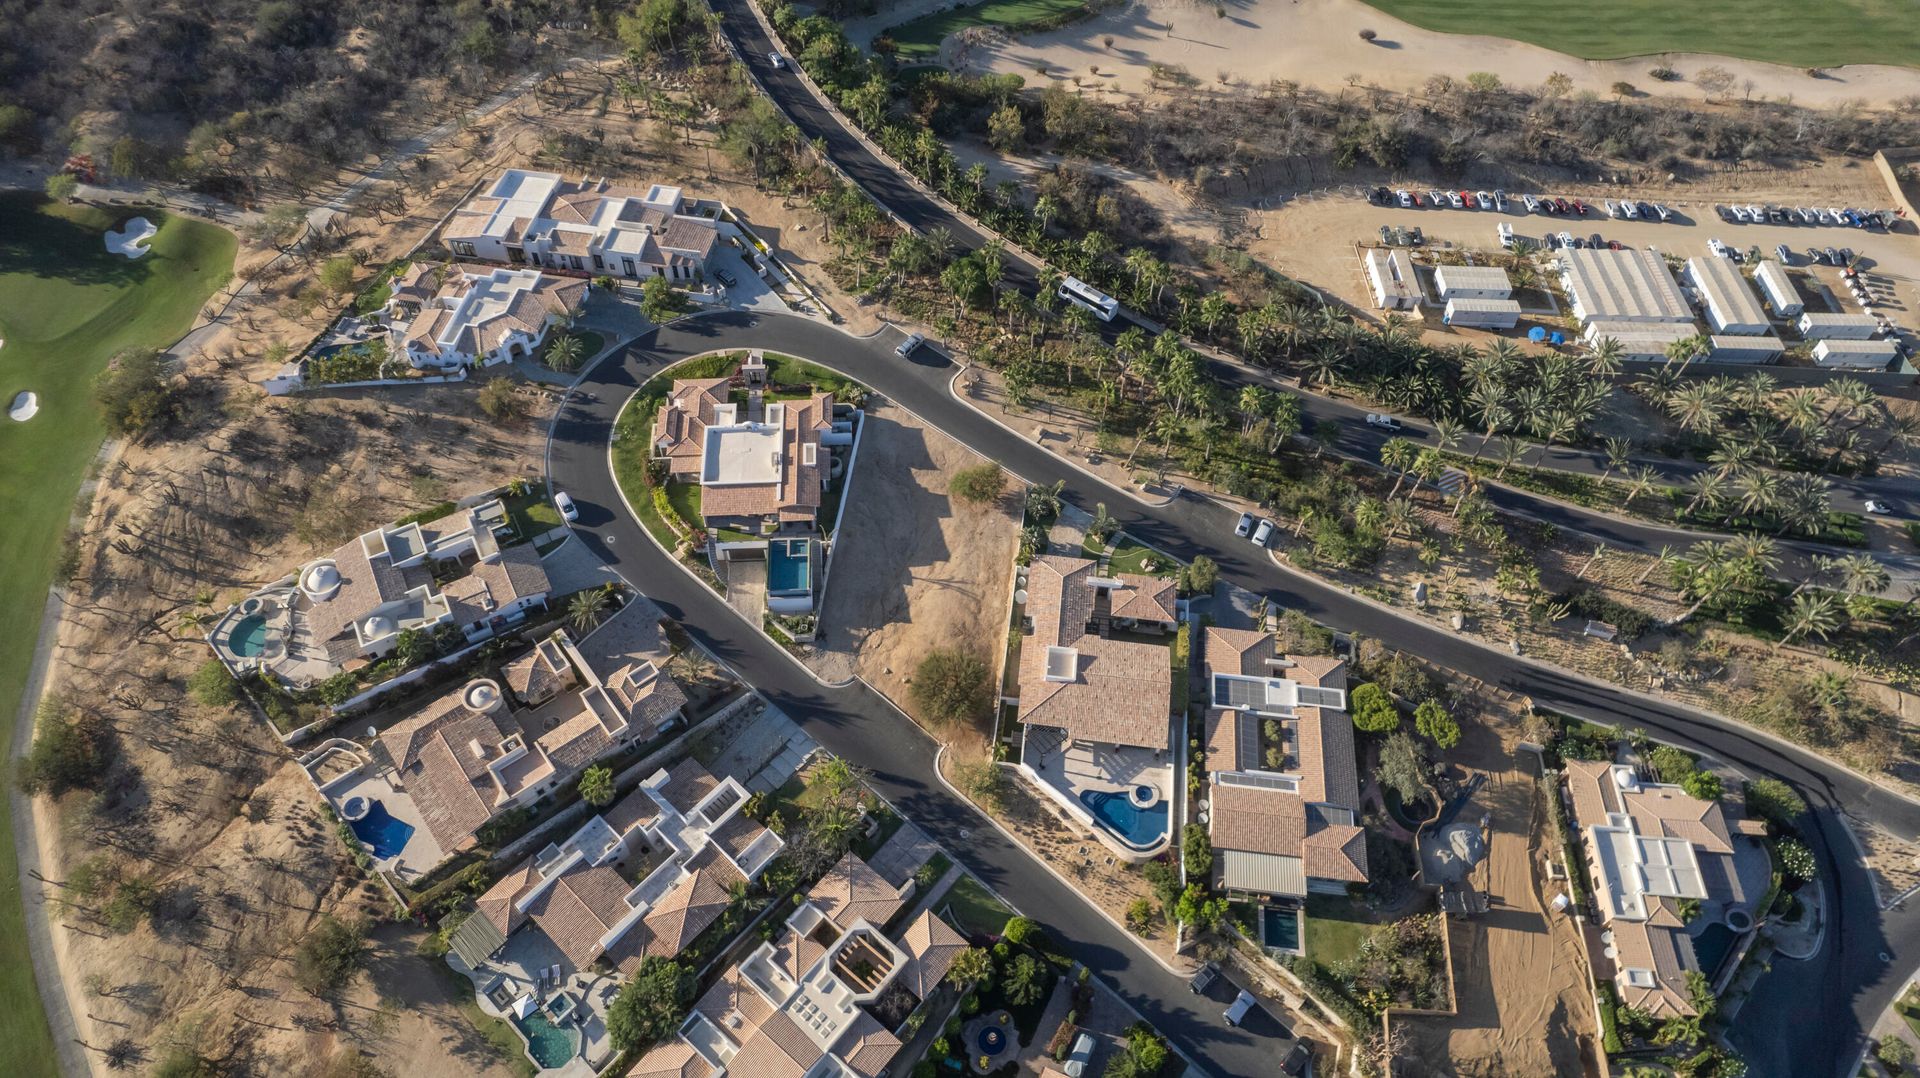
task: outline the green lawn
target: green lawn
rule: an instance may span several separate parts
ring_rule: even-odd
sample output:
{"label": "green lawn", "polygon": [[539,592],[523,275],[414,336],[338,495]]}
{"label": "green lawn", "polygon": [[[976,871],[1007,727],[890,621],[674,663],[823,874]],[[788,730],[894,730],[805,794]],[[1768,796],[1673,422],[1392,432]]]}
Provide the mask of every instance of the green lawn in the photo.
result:
{"label": "green lawn", "polygon": [[[1110,572],[1171,578],[1177,574],[1180,566],[1176,560],[1165,554],[1140,544],[1122,532],[1115,535],[1112,558],[1109,567]],[[1087,557],[1097,560],[1105,550],[1101,544],[1089,537],[1082,546]],[[1146,568],[1145,561],[1151,557],[1155,564],[1151,570]]]}
{"label": "green lawn", "polygon": [[[861,384],[840,374],[793,357],[777,353],[767,353],[764,357],[767,363],[769,381],[776,386],[791,386],[808,385],[815,391],[824,391],[838,396],[844,388],[865,388]],[[774,392],[769,398],[774,400],[802,398],[807,394]]]}
{"label": "green lawn", "polygon": [[971,875],[964,875],[947,892],[944,901],[952,917],[961,931],[965,933],[998,936],[1014,912],[997,899]]}
{"label": "green lawn", "polygon": [[930,59],[937,56],[940,42],[948,35],[973,26],[999,26],[1011,33],[1057,28],[1090,13],[1084,0],[987,0],[987,2],[932,14],[891,29],[890,34],[897,46],[897,55],[903,60]]}
{"label": "green lawn", "polygon": [[1415,25],[1436,31],[1503,36],[1589,59],[1614,59],[1668,52],[1701,52],[1780,63],[1795,67],[1872,63],[1920,66],[1920,27],[1911,5],[1890,0],[1826,0],[1816,6],[1787,0],[1674,4],[1658,0],[1617,0],[1600,8],[1555,0],[1369,0],[1372,6]]}
{"label": "green lawn", "polygon": [[[50,204],[37,194],[0,194],[0,363],[0,405],[27,389],[39,395],[39,414],[24,424],[0,419],[0,502],[8,508],[0,527],[0,637],[11,645],[0,651],[0,742],[10,744],[47,590],[79,485],[105,433],[90,396],[90,383],[113,353],[129,347],[165,347],[190,329],[203,303],[230,278],[237,243],[230,232],[152,209],[139,211]],[[11,825],[0,820],[0,987],[0,1042],[8,1045],[9,1072],[26,1075],[55,1073],[55,1055],[27,955]],[[132,261],[106,251],[102,234],[134,215],[143,215],[159,227],[146,257]]]}
{"label": "green lawn", "polygon": [[1350,959],[1357,953],[1363,941],[1375,931],[1376,924],[1368,919],[1365,909],[1341,896],[1310,894],[1307,898],[1306,917],[1302,927],[1306,956],[1325,966],[1330,967]]}
{"label": "green lawn", "polygon": [[516,496],[508,495],[502,499],[510,522],[518,538],[523,541],[545,533],[554,528],[562,526],[564,522],[557,508],[545,496],[543,487],[538,484],[531,484],[526,495]]}

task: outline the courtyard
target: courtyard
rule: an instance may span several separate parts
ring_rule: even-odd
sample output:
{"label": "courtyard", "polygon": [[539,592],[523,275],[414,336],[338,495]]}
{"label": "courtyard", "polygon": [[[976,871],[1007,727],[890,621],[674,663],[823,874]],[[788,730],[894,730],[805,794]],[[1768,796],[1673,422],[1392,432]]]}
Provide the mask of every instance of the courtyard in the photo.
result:
{"label": "courtyard", "polygon": [[1135,863],[1163,850],[1170,837],[1172,799],[1177,793],[1173,763],[1165,752],[1137,747],[1069,740],[1064,731],[1038,726],[1028,727],[1022,749],[1022,765],[1038,782],[1043,791],[1077,818],[1093,825],[1095,834],[1118,855]]}

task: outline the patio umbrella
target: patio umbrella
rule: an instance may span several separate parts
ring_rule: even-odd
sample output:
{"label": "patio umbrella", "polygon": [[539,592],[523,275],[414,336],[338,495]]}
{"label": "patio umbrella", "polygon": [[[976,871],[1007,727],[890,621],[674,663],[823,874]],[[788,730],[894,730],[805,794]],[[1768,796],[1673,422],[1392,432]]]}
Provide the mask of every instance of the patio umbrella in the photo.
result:
{"label": "patio umbrella", "polygon": [[1551,334],[1551,344],[1557,346],[1565,344],[1566,339],[1563,333],[1556,331]]}
{"label": "patio umbrella", "polygon": [[1537,343],[1545,340],[1547,332],[1544,327],[1534,326],[1528,332],[1528,339],[1533,342]]}
{"label": "patio umbrella", "polygon": [[511,1007],[515,1017],[526,1018],[537,1006],[535,999],[529,994],[523,994],[515,1000]]}

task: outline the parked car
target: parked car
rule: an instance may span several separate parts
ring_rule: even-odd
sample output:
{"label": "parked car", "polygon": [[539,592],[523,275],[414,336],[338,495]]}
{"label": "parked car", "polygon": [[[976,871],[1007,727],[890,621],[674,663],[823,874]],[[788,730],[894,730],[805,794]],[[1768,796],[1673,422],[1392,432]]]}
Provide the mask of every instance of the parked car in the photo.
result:
{"label": "parked car", "polygon": [[897,355],[903,358],[909,357],[925,340],[924,335],[917,333],[912,333],[895,349]]}
{"label": "parked car", "polygon": [[1378,186],[1369,193],[1368,198],[1370,203],[1383,205],[1388,203],[1391,195],[1385,186]]}
{"label": "parked car", "polygon": [[1255,524],[1255,517],[1251,512],[1241,514],[1235,529],[1235,535],[1244,538],[1250,535]]}
{"label": "parked car", "polygon": [[1424,238],[1422,230],[1419,226],[1413,226],[1409,229],[1408,236],[1410,243],[1417,246],[1424,244]]}
{"label": "parked car", "polygon": [[1417,191],[1413,191],[1409,193],[1414,207],[1419,208],[1423,207],[1424,203],[1421,194]]}
{"label": "parked car", "polygon": [[1867,513],[1877,515],[1891,515],[1893,511],[1891,505],[1881,500],[1869,498],[1864,501],[1863,507]]}
{"label": "parked car", "polygon": [[1404,190],[1400,190],[1395,193],[1396,201],[1401,208],[1411,208],[1413,204],[1411,196],[1409,192]]}
{"label": "parked car", "polygon": [[555,492],[554,503],[556,508],[564,520],[570,523],[576,521],[578,517],[578,508],[569,495],[565,491]]}
{"label": "parked car", "polygon": [[1067,1056],[1062,1062],[1062,1072],[1070,1078],[1086,1078],[1086,1069],[1091,1060],[1095,1045],[1093,1037],[1088,1033],[1083,1032],[1078,1034]]}
{"label": "parked car", "polygon": [[1663,204],[1655,203],[1651,205],[1655,214],[1662,223],[1670,221],[1673,215],[1671,210]]}
{"label": "parked car", "polygon": [[1716,205],[1714,208],[1717,215],[1730,223],[1734,220],[1732,208],[1726,205]]}
{"label": "parked car", "polygon": [[1584,202],[1576,198],[1571,204],[1576,214],[1583,216],[1587,213],[1588,208]]}
{"label": "parked car", "polygon": [[739,284],[736,277],[726,270],[716,269],[714,272],[716,279],[723,285],[729,288],[735,287]]}
{"label": "parked car", "polygon": [[1722,257],[1726,257],[1728,253],[1728,249],[1724,243],[1716,238],[1710,238],[1708,242],[1708,249],[1711,254]]}
{"label": "parked car", "polygon": [[1504,190],[1495,190],[1493,193],[1494,203],[1496,211],[1504,213],[1507,209],[1507,196]]}
{"label": "parked car", "polygon": [[784,58],[777,52],[768,52],[767,58],[772,67],[777,70],[784,69],[785,65]]}
{"label": "parked car", "polygon": [[1223,1014],[1223,1018],[1230,1026],[1239,1027],[1256,1004],[1256,998],[1250,993],[1242,989],[1234,1001]]}
{"label": "parked car", "polygon": [[1637,205],[1631,200],[1622,200],[1620,204],[1620,211],[1622,216],[1630,220],[1638,219],[1639,213]]}
{"label": "parked car", "polygon": [[1776,246],[1775,253],[1783,266],[1791,266],[1794,264],[1791,250],[1785,243]]}
{"label": "parked car", "polygon": [[1824,250],[1825,261],[1829,264],[1835,266],[1840,266],[1843,264],[1838,251],[1834,247],[1829,247]]}
{"label": "parked car", "polygon": [[1854,252],[1849,248],[1842,247],[1839,252],[1841,260],[1841,265],[1847,266],[1851,266],[1854,260]]}
{"label": "parked car", "polygon": [[1597,232],[1590,235],[1588,239],[1588,246],[1596,249],[1600,249],[1606,245],[1601,235]]}
{"label": "parked car", "polygon": [[1504,249],[1512,249],[1515,242],[1514,232],[1511,223],[1502,222],[1497,225],[1497,235],[1500,246]]}
{"label": "parked car", "polygon": [[1566,214],[1572,212],[1571,206],[1567,200],[1556,196],[1553,201],[1556,211],[1562,214]]}
{"label": "parked car", "polygon": [[1281,1073],[1291,1078],[1301,1078],[1305,1075],[1312,1060],[1312,1050],[1308,1041],[1301,1039],[1295,1041],[1291,1049],[1281,1063]]}
{"label": "parked car", "polygon": [[1492,210],[1494,206],[1491,193],[1483,190],[1478,192],[1474,196],[1479,209],[1484,210]]}
{"label": "parked car", "polygon": [[1618,217],[1620,210],[1619,206],[1613,199],[1608,199],[1603,202],[1602,207],[1607,217],[1611,219]]}
{"label": "parked car", "polygon": [[1275,526],[1272,520],[1263,518],[1259,523],[1251,538],[1253,544],[1263,548],[1267,546],[1274,532]]}
{"label": "parked car", "polygon": [[1446,197],[1448,204],[1457,209],[1465,207],[1465,202],[1460,192],[1447,192]]}
{"label": "parked car", "polygon": [[1522,202],[1526,210],[1530,213],[1538,211],[1540,203],[1538,199],[1532,194],[1527,194],[1522,196]]}
{"label": "parked car", "polygon": [[1465,208],[1471,209],[1475,207],[1475,199],[1473,193],[1464,189],[1458,192]]}
{"label": "parked car", "polygon": [[1730,208],[1730,211],[1733,221],[1737,223],[1747,223],[1749,219],[1746,209],[1737,205]]}
{"label": "parked car", "polygon": [[1579,246],[1570,232],[1566,231],[1561,231],[1558,236],[1563,247],[1572,248]]}
{"label": "parked car", "polygon": [[1401,423],[1390,415],[1378,413],[1370,413],[1365,417],[1368,424],[1384,430],[1397,431],[1401,429]]}
{"label": "parked car", "polygon": [[1446,193],[1438,190],[1430,190],[1427,194],[1427,202],[1435,208],[1445,208],[1447,204],[1447,198]]}
{"label": "parked car", "polygon": [[1623,245],[1618,240],[1612,240],[1607,243],[1608,249],[1617,251],[1623,249]]}

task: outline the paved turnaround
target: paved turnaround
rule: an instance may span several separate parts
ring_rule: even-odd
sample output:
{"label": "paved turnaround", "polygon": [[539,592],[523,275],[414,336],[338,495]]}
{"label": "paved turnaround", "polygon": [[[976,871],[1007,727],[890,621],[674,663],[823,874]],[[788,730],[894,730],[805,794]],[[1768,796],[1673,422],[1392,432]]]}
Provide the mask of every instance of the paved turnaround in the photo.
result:
{"label": "paved turnaround", "polygon": [[[1881,911],[1838,812],[1873,821],[1904,837],[1920,837],[1920,806],[1804,749],[1705,713],[1586,679],[1493,649],[1432,623],[1405,617],[1276,563],[1233,533],[1234,511],[1191,494],[1157,510],[1145,507],[1016,436],[950,394],[953,364],[933,348],[918,349],[910,362],[893,355],[897,331],[861,340],[806,318],[724,311],[680,320],[609,356],[587,374],[556,416],[550,454],[551,476],[581,507],[576,532],[601,556],[834,751],[874,771],[879,789],[980,875],[1048,928],[1195,1059],[1221,1075],[1265,1074],[1272,1044],[1225,1026],[1210,1006],[1196,1009],[1183,987],[1053,875],[985,825],[972,807],[948,792],[933,775],[934,742],[863,682],[844,689],[824,688],[664,554],[626,512],[611,471],[607,442],[618,411],[642,382],[673,362],[714,349],[773,347],[843,371],[1033,482],[1065,481],[1067,498],[1086,510],[1101,500],[1129,533],[1184,560],[1203,553],[1217,562],[1223,577],[1334,627],[1364,634],[1487,683],[1529,695],[1538,705],[1604,723],[1616,723],[1710,753],[1752,773],[1773,773],[1798,787],[1814,808],[1810,829],[1825,886],[1838,892],[1826,947],[1807,962],[1780,961],[1745,1004],[1732,1038],[1758,1075],[1822,1076],[1846,1071],[1870,1027],[1920,956],[1920,911]],[[865,458],[862,467],[894,467],[885,459]]]}

